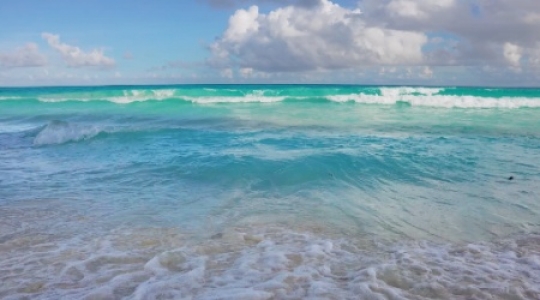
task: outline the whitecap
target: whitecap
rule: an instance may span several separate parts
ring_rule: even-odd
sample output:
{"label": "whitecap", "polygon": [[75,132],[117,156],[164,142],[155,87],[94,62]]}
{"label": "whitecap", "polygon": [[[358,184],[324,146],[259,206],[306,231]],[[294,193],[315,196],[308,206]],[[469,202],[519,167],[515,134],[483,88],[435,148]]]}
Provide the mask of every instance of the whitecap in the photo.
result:
{"label": "whitecap", "polygon": [[494,108],[505,109],[528,108],[540,108],[540,99],[519,97],[511,97],[497,98],[470,96],[438,95],[427,95],[423,96],[407,94],[397,94],[387,93],[389,94],[377,95],[356,94],[327,96],[330,101],[341,102],[353,102],[367,104],[376,104],[393,105],[403,101],[413,106],[432,107],[437,108]]}

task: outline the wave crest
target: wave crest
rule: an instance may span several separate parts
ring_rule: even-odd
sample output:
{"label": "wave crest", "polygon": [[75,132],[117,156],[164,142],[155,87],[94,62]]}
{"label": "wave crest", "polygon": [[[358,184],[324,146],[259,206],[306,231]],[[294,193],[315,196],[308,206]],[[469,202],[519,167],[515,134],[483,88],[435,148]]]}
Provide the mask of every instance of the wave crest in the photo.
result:
{"label": "wave crest", "polygon": [[38,97],[37,99],[42,102],[55,102],[78,101],[86,102],[99,100],[104,101],[108,101],[121,104],[125,104],[135,102],[140,102],[152,100],[157,101],[175,98],[176,89],[171,89],[139,90],[133,89],[135,90],[124,90],[109,92],[109,94],[101,93],[86,93],[62,95],[49,95]]}
{"label": "wave crest", "polygon": [[37,95],[37,100],[44,102],[54,102],[77,101],[87,102],[92,101],[106,101],[121,104],[149,101],[174,101],[199,104],[228,103],[272,103],[285,101],[352,102],[363,104],[386,105],[394,105],[406,102],[412,106],[447,108],[494,108],[503,109],[526,108],[540,108],[540,94],[532,90],[503,90],[492,91],[488,89],[472,88],[467,89],[451,88],[401,87],[360,87],[348,86],[328,88],[324,87],[285,87],[271,87],[263,89],[240,88],[236,89],[220,88],[194,88],[190,87],[165,89],[128,89],[87,91],[57,94]]}
{"label": "wave crest", "polygon": [[45,145],[61,144],[83,140],[91,138],[102,132],[103,131],[95,126],[87,126],[69,123],[64,121],[55,120],[52,121],[41,130],[34,139],[33,143],[38,146]]}
{"label": "wave crest", "polygon": [[328,100],[336,102],[353,102],[365,104],[373,104],[394,105],[402,102],[406,102],[413,106],[449,108],[494,108],[505,109],[528,108],[540,108],[540,99],[522,98],[515,98],[507,97],[499,99],[495,98],[471,96],[437,95],[432,95],[426,96],[406,94],[402,95],[377,95],[355,94],[345,95],[326,96]]}

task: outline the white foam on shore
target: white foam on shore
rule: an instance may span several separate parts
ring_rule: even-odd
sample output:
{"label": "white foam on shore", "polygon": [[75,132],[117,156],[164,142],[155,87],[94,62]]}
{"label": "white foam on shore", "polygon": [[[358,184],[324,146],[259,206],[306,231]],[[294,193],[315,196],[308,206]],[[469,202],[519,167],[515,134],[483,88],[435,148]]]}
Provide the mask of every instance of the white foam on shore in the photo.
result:
{"label": "white foam on shore", "polygon": [[68,298],[75,299],[151,299],[162,298],[185,299],[298,299],[307,298],[330,299],[537,299],[540,295],[540,236],[532,234],[489,243],[457,244],[435,244],[419,241],[384,242],[375,240],[335,236],[267,227],[263,228],[231,228],[214,235],[195,239],[174,229],[154,229],[116,230],[107,235],[90,239],[76,237],[65,240],[45,235],[21,235],[2,241],[0,251],[3,259],[0,263],[0,297],[7,300],[28,297],[35,299]]}

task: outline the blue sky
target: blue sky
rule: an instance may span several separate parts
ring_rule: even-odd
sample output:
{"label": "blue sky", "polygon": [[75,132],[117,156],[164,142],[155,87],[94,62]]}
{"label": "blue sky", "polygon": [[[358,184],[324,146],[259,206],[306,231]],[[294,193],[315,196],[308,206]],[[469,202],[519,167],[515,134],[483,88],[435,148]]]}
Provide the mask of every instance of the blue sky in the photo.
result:
{"label": "blue sky", "polygon": [[53,85],[191,83],[344,83],[419,84],[538,85],[540,61],[540,7],[534,0],[517,0],[509,5],[486,0],[364,0],[359,2],[347,0],[251,0],[155,1],[143,0],[117,1],[19,0],[0,2],[0,85]]}
{"label": "blue sky", "polygon": [[[145,0],[125,1],[74,1],[64,0],[36,1],[23,0],[21,1],[3,1],[0,5],[0,20],[2,29],[0,33],[0,52],[12,50],[30,42],[37,44],[41,52],[48,56],[47,70],[52,71],[105,76],[109,73],[131,73],[144,76],[148,70],[165,64],[171,61],[183,60],[187,62],[202,62],[208,54],[205,46],[213,40],[227,24],[228,17],[227,10],[211,9],[205,3],[186,1],[149,1]],[[79,69],[63,67],[61,60],[41,37],[43,32],[59,35],[62,42],[76,46],[85,51],[102,48],[105,55],[114,59],[117,65],[112,70],[92,70],[96,68],[83,68]],[[30,74],[33,70],[23,70]]]}

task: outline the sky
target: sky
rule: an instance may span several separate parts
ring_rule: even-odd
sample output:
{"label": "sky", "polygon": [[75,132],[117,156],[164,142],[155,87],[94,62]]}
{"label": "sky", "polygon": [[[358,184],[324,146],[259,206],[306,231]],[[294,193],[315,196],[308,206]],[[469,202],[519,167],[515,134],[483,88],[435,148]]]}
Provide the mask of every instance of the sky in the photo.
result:
{"label": "sky", "polygon": [[244,83],[383,84],[513,86],[540,86],[540,0],[224,0],[115,0],[74,1],[70,0],[0,0],[0,86],[155,84]]}

